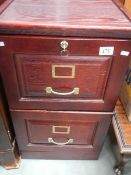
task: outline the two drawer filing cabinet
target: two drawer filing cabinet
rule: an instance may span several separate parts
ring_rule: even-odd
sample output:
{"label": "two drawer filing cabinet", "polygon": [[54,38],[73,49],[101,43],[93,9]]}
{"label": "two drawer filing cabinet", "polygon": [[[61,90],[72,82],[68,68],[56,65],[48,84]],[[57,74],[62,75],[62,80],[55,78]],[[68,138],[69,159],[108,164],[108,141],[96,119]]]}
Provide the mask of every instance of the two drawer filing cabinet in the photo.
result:
{"label": "two drawer filing cabinet", "polygon": [[123,9],[117,1],[107,0],[41,0],[37,1],[27,0],[7,0],[1,5],[0,24],[0,67],[1,75],[5,90],[20,151],[22,157],[27,158],[64,159],[97,159],[99,155],[112,118],[114,108],[127,67],[131,49],[131,26],[129,13]]}

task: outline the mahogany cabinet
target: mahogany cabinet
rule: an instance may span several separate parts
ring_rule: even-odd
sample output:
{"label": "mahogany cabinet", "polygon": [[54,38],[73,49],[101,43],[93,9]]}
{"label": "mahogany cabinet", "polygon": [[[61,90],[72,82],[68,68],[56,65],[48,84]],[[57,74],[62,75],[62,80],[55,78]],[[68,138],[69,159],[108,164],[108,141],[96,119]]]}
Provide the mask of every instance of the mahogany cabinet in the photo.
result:
{"label": "mahogany cabinet", "polygon": [[22,157],[28,158],[67,159],[97,159],[101,150],[106,135],[110,124],[114,108],[127,67],[131,49],[131,25],[128,12],[123,9],[117,1],[105,0],[98,0],[90,1],[78,0],[74,2],[73,0],[64,0],[34,1],[15,0],[11,1],[6,1],[7,7],[3,11],[3,3],[0,16],[0,71],[8,101],[19,147]]}
{"label": "mahogany cabinet", "polygon": [[111,117],[111,114],[101,113],[102,112],[96,113],[91,112],[65,111],[56,111],[34,110],[12,110],[13,121],[17,135],[19,136],[18,140],[19,148],[22,152],[23,156],[27,156],[27,153],[29,158],[33,158],[34,156],[40,158],[55,159],[59,158],[64,159],[97,159],[97,152],[101,150],[102,143],[108,129]]}

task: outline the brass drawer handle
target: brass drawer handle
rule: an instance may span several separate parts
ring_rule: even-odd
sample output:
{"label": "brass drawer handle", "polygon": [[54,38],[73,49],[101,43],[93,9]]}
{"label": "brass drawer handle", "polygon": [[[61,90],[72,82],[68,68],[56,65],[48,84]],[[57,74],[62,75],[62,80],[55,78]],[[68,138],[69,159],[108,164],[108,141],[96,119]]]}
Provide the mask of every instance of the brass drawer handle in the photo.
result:
{"label": "brass drawer handle", "polygon": [[61,93],[63,92],[57,92],[52,89],[52,87],[46,87],[46,93],[49,94],[61,95],[65,96],[63,95],[72,95],[70,94],[78,95],[79,93],[79,88],[76,87],[70,92]]}
{"label": "brass drawer handle", "polygon": [[52,139],[54,138],[48,138],[48,142],[51,143],[58,145],[65,145],[73,143],[73,139],[70,139],[66,142],[62,142],[64,143],[60,142],[56,142]]}

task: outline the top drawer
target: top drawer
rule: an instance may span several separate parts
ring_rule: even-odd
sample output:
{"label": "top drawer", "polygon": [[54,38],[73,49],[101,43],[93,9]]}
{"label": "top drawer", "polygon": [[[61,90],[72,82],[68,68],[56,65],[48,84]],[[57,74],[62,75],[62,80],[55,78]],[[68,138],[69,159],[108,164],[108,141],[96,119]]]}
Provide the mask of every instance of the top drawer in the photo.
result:
{"label": "top drawer", "polygon": [[124,75],[128,61],[128,56],[124,55],[121,55],[121,51],[129,51],[129,41],[123,40],[90,39],[68,38],[26,37],[10,36],[11,37],[2,36],[1,40],[3,43],[3,47],[0,47],[0,54],[1,58],[0,61],[2,78],[4,82],[9,103],[11,108],[36,109],[63,110],[75,110],[112,111],[119,92],[121,81]]}

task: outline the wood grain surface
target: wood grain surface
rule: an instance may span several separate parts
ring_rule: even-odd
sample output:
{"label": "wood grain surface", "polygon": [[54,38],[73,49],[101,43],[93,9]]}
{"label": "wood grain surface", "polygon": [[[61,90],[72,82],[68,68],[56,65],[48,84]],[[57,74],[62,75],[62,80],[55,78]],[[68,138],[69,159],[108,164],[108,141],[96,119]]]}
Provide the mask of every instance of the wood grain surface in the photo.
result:
{"label": "wood grain surface", "polygon": [[[23,157],[31,158],[74,159],[97,159],[101,150],[103,143],[109,127],[113,112],[114,107],[119,93],[121,84],[124,77],[131,51],[131,25],[129,16],[117,0],[36,0],[14,0],[4,8],[0,7],[2,13],[0,15],[0,39],[1,43],[0,52],[0,70],[12,117],[20,150]],[[74,80],[70,79],[58,80],[52,78],[51,67],[56,64],[72,65],[76,67]],[[45,88],[50,85],[55,91],[62,92],[70,92],[73,87],[77,87],[77,84],[80,89],[80,93],[78,97],[71,96],[65,97],[60,97],[53,95],[45,94]],[[71,130],[70,137],[64,135],[64,137],[51,133],[51,126],[56,124],[59,126],[70,126]],[[75,139],[73,144],[62,146],[48,143],[48,139],[51,135],[56,142],[64,142],[71,138]],[[99,51],[101,47],[111,47],[115,51],[111,54],[101,55]],[[70,70],[57,69],[55,74],[60,75],[70,75]],[[60,44],[64,39],[68,43],[68,47],[64,53]],[[130,52],[128,56],[122,55],[122,51]]]}
{"label": "wood grain surface", "polygon": [[131,37],[131,23],[129,22],[129,18],[125,15],[123,10],[119,10],[116,4],[111,0],[92,0],[94,1],[86,0],[60,0],[62,1],[54,0],[50,0],[46,1],[41,0],[37,1],[25,0],[14,0],[11,4],[0,16],[0,33],[29,34],[53,35],[72,36],[79,36],[112,37]]}
{"label": "wood grain surface", "polygon": [[[69,44],[68,51],[68,55],[61,55],[61,50],[60,43],[64,38],[44,37],[14,36],[1,36],[1,40],[5,43],[6,47],[0,47],[0,56],[1,54],[0,65],[1,73],[7,96],[10,108],[15,109],[36,109],[59,110],[78,110],[103,111],[112,112],[114,108],[121,86],[128,64],[129,56],[120,56],[121,50],[126,50],[130,52],[130,41],[126,40],[106,39],[97,39],[73,38],[67,37],[66,40]],[[61,79],[57,80],[52,78],[51,69],[54,64],[68,65],[73,64],[76,68],[76,77],[73,79]],[[45,88],[51,86],[55,91],[62,92],[69,92],[76,87],[80,88],[80,95],[60,96],[59,95],[45,94]],[[114,46],[114,54],[111,56],[99,56],[99,48],[102,46]],[[47,64],[43,68],[42,64]]]}
{"label": "wood grain surface", "polygon": [[[31,158],[31,157],[35,158],[58,159],[98,159],[99,154],[101,150],[104,140],[111,122],[112,114],[104,113],[83,112],[75,111],[77,112],[69,111],[57,111],[35,110],[11,110],[13,122],[20,151],[23,158]],[[66,126],[70,127],[70,131],[68,134],[52,133],[52,126]],[[49,143],[48,140],[49,137],[53,138],[54,141],[58,143],[61,142],[66,142],[70,139],[73,139],[73,143],[64,145]]]}

